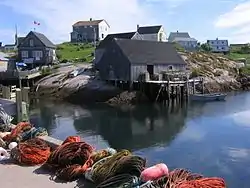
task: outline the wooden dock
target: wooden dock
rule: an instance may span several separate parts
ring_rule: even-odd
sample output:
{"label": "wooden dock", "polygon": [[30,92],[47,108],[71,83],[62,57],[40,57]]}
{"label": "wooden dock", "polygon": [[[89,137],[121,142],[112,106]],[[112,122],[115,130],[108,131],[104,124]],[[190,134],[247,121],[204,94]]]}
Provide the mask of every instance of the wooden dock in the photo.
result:
{"label": "wooden dock", "polygon": [[12,116],[17,116],[17,120],[20,121],[27,119],[28,119],[29,97],[29,93],[30,89],[29,87],[25,87],[21,89],[20,88],[16,88],[16,86],[6,86],[0,85],[0,104],[7,113]]}
{"label": "wooden dock", "polygon": [[146,94],[151,100],[159,102],[165,101],[169,101],[171,99],[178,99],[189,98],[189,95],[197,93],[197,86],[199,86],[200,93],[204,93],[204,84],[202,78],[189,78],[190,73],[186,71],[168,71],[170,72],[165,72],[161,74],[155,75],[150,75],[147,73],[142,74],[138,80],[134,81],[112,80],[107,81],[120,88],[140,91]]}

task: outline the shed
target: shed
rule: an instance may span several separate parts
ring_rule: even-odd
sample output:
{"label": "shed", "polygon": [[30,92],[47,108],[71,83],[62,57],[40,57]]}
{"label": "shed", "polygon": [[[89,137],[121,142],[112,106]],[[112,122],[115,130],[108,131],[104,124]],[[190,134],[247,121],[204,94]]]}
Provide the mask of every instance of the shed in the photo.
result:
{"label": "shed", "polygon": [[94,60],[95,65],[98,64],[99,61],[104,53],[106,48],[108,48],[110,42],[115,38],[125,39],[129,39],[142,40],[142,38],[138,32],[126,32],[124,33],[115,33],[107,35],[104,40],[100,42],[100,44],[96,47],[95,52],[95,62]]}
{"label": "shed", "polygon": [[97,67],[99,71],[101,78],[105,80],[111,80],[134,81],[139,81],[140,75],[147,72],[152,75],[155,74],[159,74],[165,71],[174,70],[182,71],[186,70],[186,63],[178,53],[175,48],[173,44],[168,42],[162,42],[139,40],[119,39],[115,38],[112,41],[100,61]]}

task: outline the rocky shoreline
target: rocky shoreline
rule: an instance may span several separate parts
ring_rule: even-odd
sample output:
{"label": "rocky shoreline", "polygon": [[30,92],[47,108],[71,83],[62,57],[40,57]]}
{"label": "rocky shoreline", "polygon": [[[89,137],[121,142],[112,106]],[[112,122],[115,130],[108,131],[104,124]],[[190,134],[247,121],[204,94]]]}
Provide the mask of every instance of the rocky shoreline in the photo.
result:
{"label": "rocky shoreline", "polygon": [[[38,98],[50,98],[56,100],[66,100],[70,102],[80,104],[104,102],[111,104],[134,104],[138,103],[149,102],[149,99],[142,93],[138,91],[124,91],[105,82],[100,80],[97,73],[93,69],[90,64],[77,64],[64,67],[58,68],[56,72],[45,77],[37,82],[33,90],[33,95]],[[204,79],[205,93],[237,91],[241,90],[246,80],[241,78],[237,72],[237,62],[232,61],[218,56],[212,56],[207,54],[195,53],[181,53],[183,58],[187,63],[190,70],[191,68],[193,77],[201,77]],[[75,77],[70,77],[69,74],[78,67],[86,69],[83,73]],[[201,90],[201,86],[197,86],[197,90]]]}

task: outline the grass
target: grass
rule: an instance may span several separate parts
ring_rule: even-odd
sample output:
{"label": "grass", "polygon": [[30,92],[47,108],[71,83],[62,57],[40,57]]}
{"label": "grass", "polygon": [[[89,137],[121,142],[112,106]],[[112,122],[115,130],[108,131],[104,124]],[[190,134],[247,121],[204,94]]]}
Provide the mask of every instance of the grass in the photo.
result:
{"label": "grass", "polygon": [[67,43],[63,43],[58,45],[57,46],[57,54],[59,61],[63,61],[82,62],[91,62],[93,58],[93,55],[94,49],[93,45],[89,44],[80,43],[78,44]]}
{"label": "grass", "polygon": [[[248,64],[250,64],[250,47],[246,47],[247,45],[248,44],[243,45],[245,44],[234,44],[236,45],[231,45],[230,48],[230,53],[226,55],[229,59],[236,60],[241,59],[239,58],[244,58],[246,59]],[[244,50],[244,47],[245,47],[248,48]]]}

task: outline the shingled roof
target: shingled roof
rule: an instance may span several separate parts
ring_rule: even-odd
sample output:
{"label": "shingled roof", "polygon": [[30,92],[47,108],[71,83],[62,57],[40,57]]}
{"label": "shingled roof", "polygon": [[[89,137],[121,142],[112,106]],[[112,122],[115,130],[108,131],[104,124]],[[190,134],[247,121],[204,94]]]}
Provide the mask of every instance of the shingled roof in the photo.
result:
{"label": "shingled roof", "polygon": [[115,38],[126,39],[132,39],[132,37],[137,33],[135,32],[127,32],[125,33],[118,33],[108,34],[103,41],[101,41],[99,45],[98,44],[97,49],[100,48],[106,47],[105,46],[109,41],[113,41],[111,40]]}
{"label": "shingled roof", "polygon": [[154,34],[159,32],[162,26],[160,25],[156,26],[147,26],[139,27],[137,31],[139,34]]}
{"label": "shingled roof", "polygon": [[180,32],[176,31],[178,32],[171,32],[168,39],[171,43],[175,38],[190,38],[190,34],[189,36],[188,32]]}
{"label": "shingled roof", "polygon": [[162,42],[150,41],[140,40],[118,39],[114,39],[115,42],[123,52],[125,56],[129,59],[131,63],[136,64],[180,64],[185,65],[186,63],[178,53],[175,48],[173,44],[168,42]]}
{"label": "shingled roof", "polygon": [[22,41],[18,46],[18,47],[21,46],[28,36],[29,37],[31,35],[33,35],[39,39],[46,47],[52,48],[56,48],[56,45],[51,42],[44,34],[32,31],[29,32],[29,33]]}
{"label": "shingled roof", "polygon": [[73,24],[73,27],[86,26],[93,26],[97,25],[103,21],[107,23],[106,24],[110,27],[106,20],[102,19],[98,20],[93,20],[83,21],[79,21]]}

